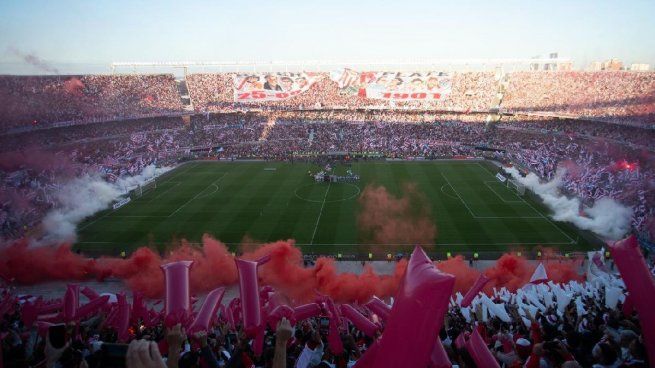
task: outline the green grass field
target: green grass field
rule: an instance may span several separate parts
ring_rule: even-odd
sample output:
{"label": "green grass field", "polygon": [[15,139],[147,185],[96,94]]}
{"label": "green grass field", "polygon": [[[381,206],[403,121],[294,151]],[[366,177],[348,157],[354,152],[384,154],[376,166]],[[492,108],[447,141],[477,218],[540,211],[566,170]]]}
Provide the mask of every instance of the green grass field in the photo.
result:
{"label": "green grass field", "polygon": [[[566,251],[587,249],[592,246],[571,225],[550,221],[547,208],[525,196],[518,196],[495,178],[496,167],[489,163],[464,161],[387,162],[353,162],[351,169],[362,177],[358,183],[315,183],[307,171],[319,171],[319,166],[303,163],[240,162],[192,162],[185,164],[157,179],[157,187],[122,208],[102,212],[80,224],[77,247],[83,251],[112,254],[139,246],[150,245],[163,249],[175,240],[184,238],[198,243],[205,232],[234,247],[246,237],[257,242],[262,242],[293,238],[305,251],[326,254],[367,252],[371,249],[386,252],[385,245],[363,245],[357,226],[358,198],[366,184],[382,185],[391,193],[399,196],[405,183],[413,183],[426,199],[437,227],[436,251],[445,252],[500,252],[515,248],[527,249],[539,245],[559,248]],[[336,172],[345,172],[345,167],[337,166]],[[401,248],[411,248],[410,243]]]}

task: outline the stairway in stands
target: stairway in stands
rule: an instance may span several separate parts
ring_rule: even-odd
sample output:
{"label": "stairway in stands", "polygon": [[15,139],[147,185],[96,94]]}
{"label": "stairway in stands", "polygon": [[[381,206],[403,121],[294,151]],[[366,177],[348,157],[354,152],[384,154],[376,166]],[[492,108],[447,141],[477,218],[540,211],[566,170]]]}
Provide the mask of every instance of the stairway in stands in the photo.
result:
{"label": "stairway in stands", "polygon": [[501,120],[502,116],[501,108],[504,95],[506,91],[507,87],[509,83],[509,78],[508,74],[503,71],[502,68],[497,69],[495,74],[495,78],[498,83],[498,88],[497,93],[491,104],[489,108],[489,113],[486,119],[486,129],[493,129],[497,123]]}
{"label": "stairway in stands", "polygon": [[276,123],[276,118],[274,117],[269,117],[269,118],[259,138],[259,141],[265,141],[270,133],[270,132],[274,127]]}
{"label": "stairway in stands", "polygon": [[180,79],[175,81],[177,86],[183,108],[188,111],[193,111],[193,105],[190,96],[187,84],[186,79]]}

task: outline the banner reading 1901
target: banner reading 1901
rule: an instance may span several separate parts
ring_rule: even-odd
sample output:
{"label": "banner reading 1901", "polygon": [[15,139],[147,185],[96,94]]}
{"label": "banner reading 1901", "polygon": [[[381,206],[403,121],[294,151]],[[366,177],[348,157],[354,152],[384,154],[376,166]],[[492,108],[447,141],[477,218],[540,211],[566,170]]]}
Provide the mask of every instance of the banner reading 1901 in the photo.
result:
{"label": "banner reading 1901", "polygon": [[318,75],[314,73],[251,73],[247,74],[238,74],[234,76],[234,102],[275,101],[284,100],[304,92],[308,90],[318,79]]}
{"label": "banner reading 1901", "polygon": [[409,72],[405,73],[395,72],[358,72],[348,69],[330,73],[330,77],[333,81],[337,82],[343,93],[368,98],[398,101],[417,100],[437,100],[445,98],[451,91],[452,77],[446,73],[440,72]]}

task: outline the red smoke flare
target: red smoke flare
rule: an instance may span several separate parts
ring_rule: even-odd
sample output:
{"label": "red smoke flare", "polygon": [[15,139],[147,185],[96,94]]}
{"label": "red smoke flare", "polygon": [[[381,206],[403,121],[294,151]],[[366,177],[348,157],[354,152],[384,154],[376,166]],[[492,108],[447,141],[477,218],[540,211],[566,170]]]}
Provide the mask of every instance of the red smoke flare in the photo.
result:
{"label": "red smoke flare", "polygon": [[60,280],[81,280],[90,278],[95,272],[95,261],[71,252],[70,245],[66,244],[56,246],[40,247],[29,247],[27,239],[22,239],[10,245],[0,249],[0,276],[7,280],[12,280],[24,284],[32,284],[45,281]]}
{"label": "red smoke flare", "polygon": [[484,274],[492,280],[485,286],[485,291],[489,292],[494,287],[499,288],[504,286],[511,291],[514,291],[526,284],[530,279],[535,267],[529,264],[525,258],[510,254],[504,254],[497,261],[495,265],[485,270]]}
{"label": "red smoke flare", "polygon": [[84,83],[79,79],[77,77],[73,77],[69,79],[67,79],[64,83],[64,89],[67,93],[75,96],[80,97],[84,95],[83,90],[85,87]]}
{"label": "red smoke flare", "polygon": [[436,267],[442,272],[451,274],[456,277],[455,284],[453,292],[460,292],[464,295],[474,283],[479,276],[480,272],[470,267],[462,255],[458,255],[444,261],[435,263]]}
{"label": "red smoke flare", "polygon": [[404,184],[402,197],[397,198],[389,193],[385,187],[369,185],[362,191],[359,201],[361,207],[357,221],[361,237],[364,243],[381,244],[404,244],[428,246],[433,246],[437,233],[435,223],[431,216],[429,208],[425,206],[426,201],[413,184]]}
{"label": "red smoke flare", "polygon": [[[206,292],[218,286],[231,285],[237,283],[237,273],[233,256],[225,245],[205,234],[202,248],[194,247],[183,241],[181,245],[163,258],[147,247],[138,248],[128,259],[108,257],[93,260],[71,252],[69,245],[29,247],[27,240],[21,240],[0,249],[0,278],[24,284],[32,284],[46,281],[100,279],[114,277],[122,279],[131,290],[140,292],[150,298],[162,298],[164,291],[164,280],[160,266],[165,263],[180,260],[194,260],[190,275],[190,287],[193,293]],[[270,261],[259,268],[260,285],[270,285],[297,304],[313,300],[318,293],[330,296],[337,302],[367,302],[374,294],[382,298],[394,295],[407,265],[405,259],[397,263],[392,275],[377,275],[369,265],[359,274],[338,272],[334,260],[330,258],[319,258],[313,267],[304,267],[302,254],[291,239],[265,244],[243,255],[244,259],[258,259],[265,255],[270,255]],[[536,266],[521,257],[505,254],[490,268],[483,272],[492,279],[488,290],[493,286],[516,290],[528,281]],[[470,268],[463,257],[457,256],[436,264],[440,270],[456,276],[455,291],[465,292],[472,285],[479,274],[477,270]],[[576,262],[568,260],[551,260],[544,262],[549,276],[555,283],[583,279],[576,272]]]}

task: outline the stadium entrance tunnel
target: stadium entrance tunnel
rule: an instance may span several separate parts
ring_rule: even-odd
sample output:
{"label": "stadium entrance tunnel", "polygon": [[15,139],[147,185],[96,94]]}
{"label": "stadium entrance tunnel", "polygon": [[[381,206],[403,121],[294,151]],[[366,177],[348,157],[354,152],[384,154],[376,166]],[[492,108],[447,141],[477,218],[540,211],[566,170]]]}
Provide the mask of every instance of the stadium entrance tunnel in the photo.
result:
{"label": "stadium entrance tunnel", "polygon": [[357,185],[350,183],[314,183],[298,187],[295,191],[295,196],[300,199],[308,202],[323,203],[328,203],[346,201],[356,199],[362,191]]}

